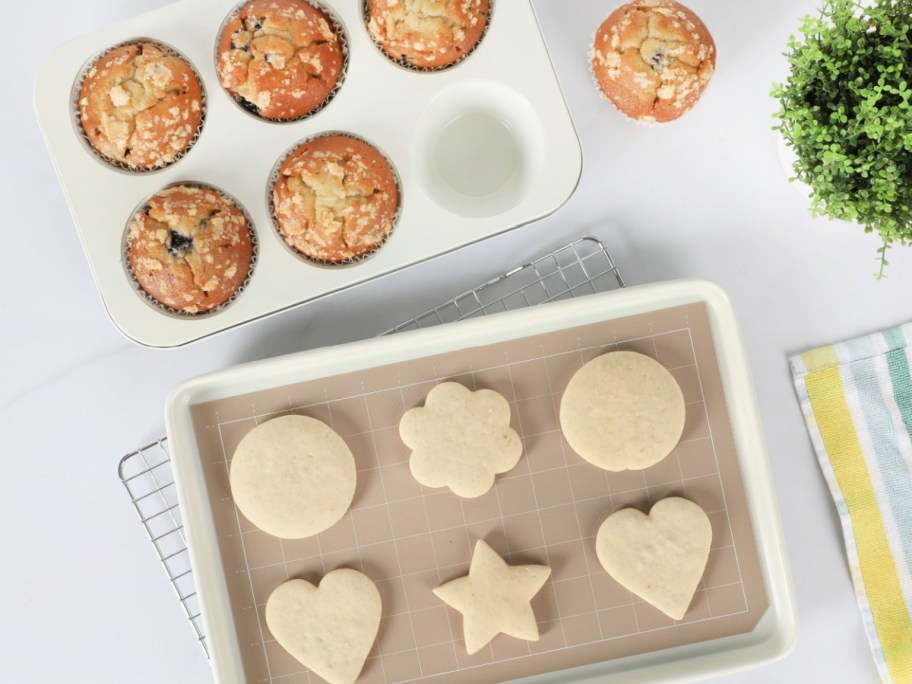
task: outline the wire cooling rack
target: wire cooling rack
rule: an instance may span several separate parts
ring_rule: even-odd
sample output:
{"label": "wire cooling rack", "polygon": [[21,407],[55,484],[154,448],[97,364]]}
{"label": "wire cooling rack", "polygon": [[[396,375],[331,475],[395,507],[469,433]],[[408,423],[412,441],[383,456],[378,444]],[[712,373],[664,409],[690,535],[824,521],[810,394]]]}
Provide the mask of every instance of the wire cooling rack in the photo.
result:
{"label": "wire cooling rack", "polygon": [[[584,236],[459,295],[453,299],[397,326],[384,334],[429,327],[449,322],[620,288],[624,283],[615,263],[602,243],[594,237]],[[118,472],[160,561],[202,648],[208,653],[175,487],[166,438],[163,437],[124,456],[119,463]]]}

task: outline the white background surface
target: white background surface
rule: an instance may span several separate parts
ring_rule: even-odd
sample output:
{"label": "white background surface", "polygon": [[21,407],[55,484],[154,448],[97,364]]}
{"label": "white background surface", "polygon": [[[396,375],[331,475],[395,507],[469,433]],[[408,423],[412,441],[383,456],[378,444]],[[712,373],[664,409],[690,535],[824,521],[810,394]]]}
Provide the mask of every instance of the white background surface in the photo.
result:
{"label": "white background surface", "polygon": [[578,191],[562,210],[547,220],[386,279],[182,349],[162,351],[141,348],[125,340],[107,321],[31,109],[31,88],[40,60],[63,41],[164,4],[161,0],[60,0],[18,4],[0,50],[4,69],[0,193],[3,220],[0,301],[0,459],[0,516],[3,546],[0,568],[0,682],[208,682],[209,669],[115,473],[119,457],[163,433],[162,405],[171,388],[183,379],[236,363],[373,335],[510,267],[588,232],[606,241],[630,285],[691,275],[715,280],[727,289],[738,311],[749,352],[794,574],[801,624],[797,648],[779,663],[717,680],[729,682],[877,682],[849,579],[837,518],[809,442],[788,374],[787,354],[910,320],[912,249],[893,249],[887,280],[874,281],[876,240],[856,227],[809,217],[805,201],[787,184],[779,168],[771,118],[770,82],[785,77],[784,44],[802,14],[813,10],[814,0],[690,1],[714,34],[719,52],[718,71],[699,105],[680,121],[653,129],[632,125],[601,100],[591,81],[586,60],[592,33],[617,3],[610,0],[534,0],[584,151],[584,171]]}

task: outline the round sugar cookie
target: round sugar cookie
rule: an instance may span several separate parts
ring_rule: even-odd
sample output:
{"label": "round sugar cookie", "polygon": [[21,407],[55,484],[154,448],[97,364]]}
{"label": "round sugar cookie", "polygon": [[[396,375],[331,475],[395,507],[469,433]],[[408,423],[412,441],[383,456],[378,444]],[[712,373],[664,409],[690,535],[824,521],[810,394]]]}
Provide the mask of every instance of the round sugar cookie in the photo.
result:
{"label": "round sugar cookie", "polygon": [[607,353],[588,362],[573,375],[564,392],[560,407],[560,422],[563,433],[570,446],[585,460],[608,471],[638,470],[646,468],[660,461],[670,453],[680,439],[684,427],[685,409],[683,393],[671,373],[650,357],[634,352],[619,351]]}
{"label": "round sugar cookie", "polygon": [[340,520],[351,504],[356,484],[356,467],[352,453],[341,437],[323,422],[304,416],[292,415],[272,419],[255,427],[239,443],[230,466],[230,486],[237,508],[259,529],[279,538],[294,539],[308,537],[324,531]]}

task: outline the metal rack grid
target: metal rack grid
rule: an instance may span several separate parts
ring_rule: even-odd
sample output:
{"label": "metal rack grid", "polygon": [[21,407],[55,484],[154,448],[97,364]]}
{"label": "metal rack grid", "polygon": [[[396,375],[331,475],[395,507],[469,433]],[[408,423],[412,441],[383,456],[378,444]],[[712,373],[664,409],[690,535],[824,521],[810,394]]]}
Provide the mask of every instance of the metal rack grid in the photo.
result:
{"label": "metal rack grid", "polygon": [[[615,263],[603,244],[594,237],[584,236],[459,295],[453,299],[397,326],[384,334],[429,327],[440,324],[624,287],[624,283]],[[119,464],[118,472],[152,544],[199,642],[208,655],[204,630],[191,570],[166,439],[164,437],[123,456]]]}
{"label": "metal rack grid", "polygon": [[191,569],[166,438],[164,437],[123,456],[118,467],[118,474],[128,493],[160,561],[202,647],[208,656],[203,625]]}
{"label": "metal rack grid", "polygon": [[612,258],[602,243],[594,237],[584,236],[549,253],[517,267],[457,296],[451,300],[393,328],[383,334],[388,334],[421,328],[558,300],[620,288],[625,285]]}

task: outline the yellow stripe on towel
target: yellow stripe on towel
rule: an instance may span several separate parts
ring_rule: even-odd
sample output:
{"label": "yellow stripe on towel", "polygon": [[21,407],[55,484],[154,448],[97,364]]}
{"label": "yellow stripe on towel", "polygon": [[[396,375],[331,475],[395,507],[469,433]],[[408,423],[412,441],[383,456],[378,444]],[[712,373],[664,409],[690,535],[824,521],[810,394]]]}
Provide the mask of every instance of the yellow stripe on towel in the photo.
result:
{"label": "yellow stripe on towel", "polygon": [[839,362],[838,356],[833,346],[826,346],[806,352],[801,357],[808,374],[828,367],[837,366]]}
{"label": "yellow stripe on towel", "polygon": [[912,626],[902,592],[878,503],[867,468],[865,457],[854,426],[852,416],[844,395],[843,386],[833,347],[828,347],[802,356],[808,370],[805,383],[816,421],[834,473],[850,514],[862,576],[878,635],[891,676],[895,682],[912,682],[912,643],[908,639]]}

